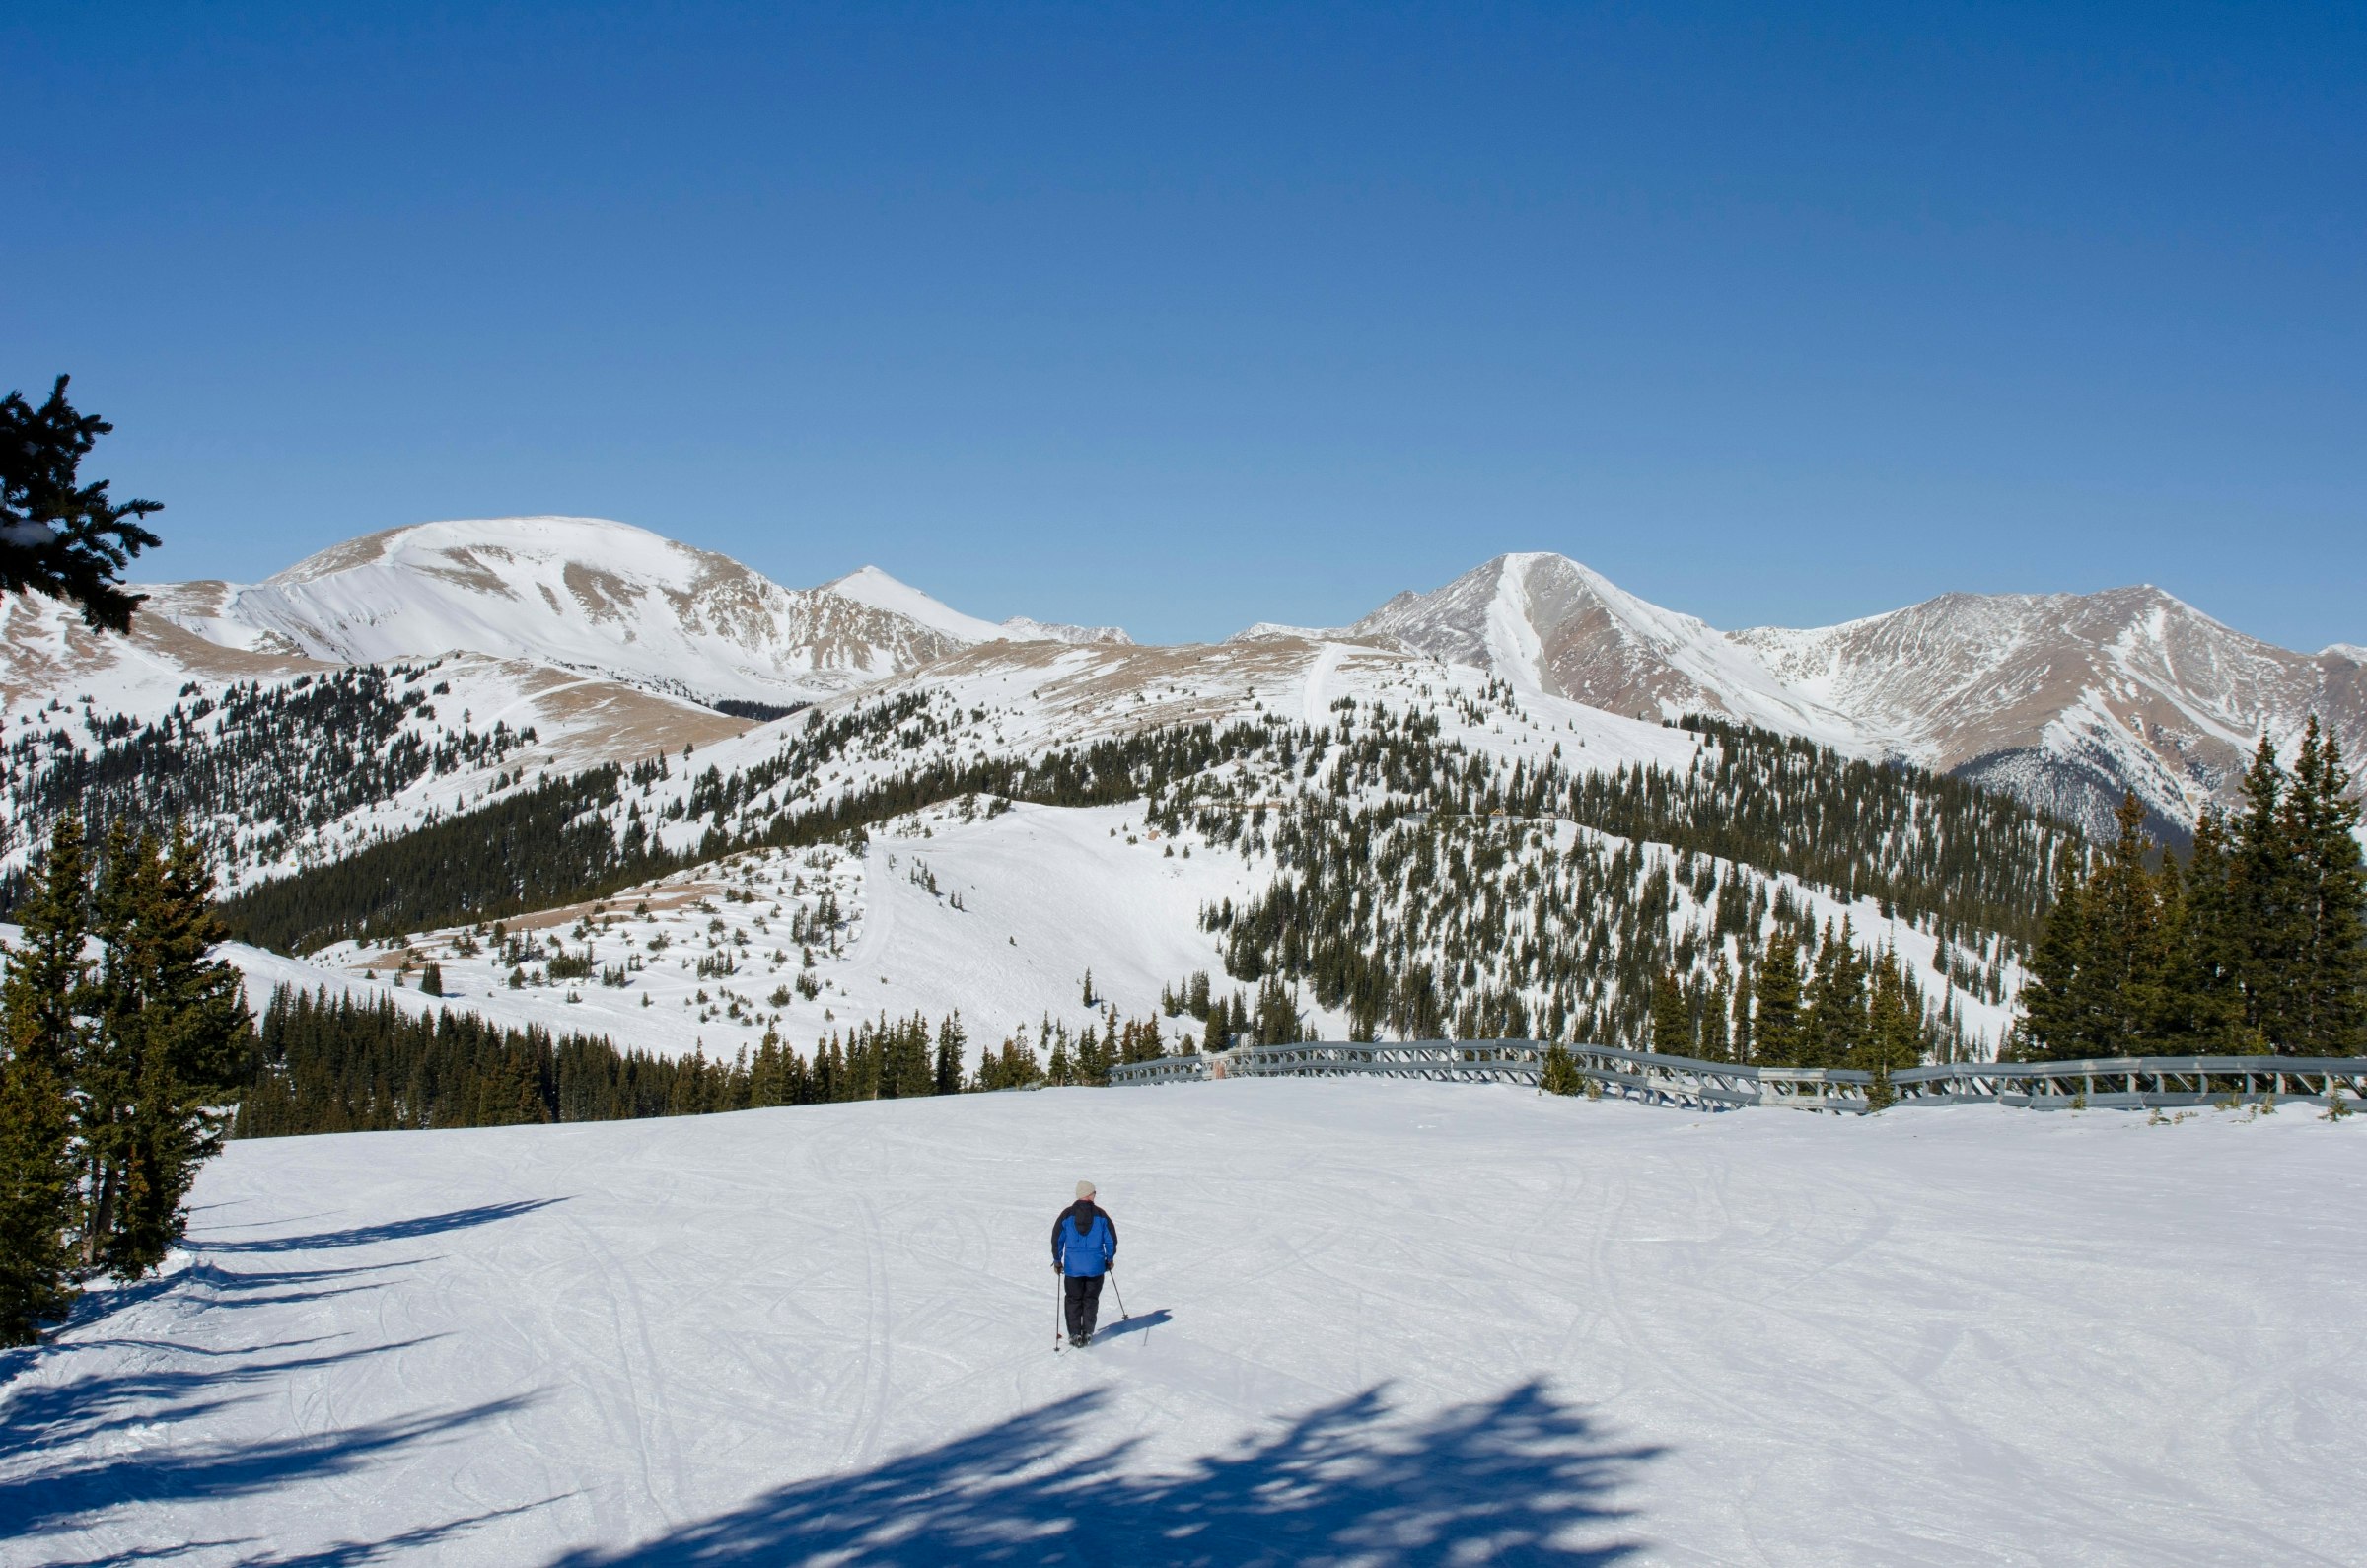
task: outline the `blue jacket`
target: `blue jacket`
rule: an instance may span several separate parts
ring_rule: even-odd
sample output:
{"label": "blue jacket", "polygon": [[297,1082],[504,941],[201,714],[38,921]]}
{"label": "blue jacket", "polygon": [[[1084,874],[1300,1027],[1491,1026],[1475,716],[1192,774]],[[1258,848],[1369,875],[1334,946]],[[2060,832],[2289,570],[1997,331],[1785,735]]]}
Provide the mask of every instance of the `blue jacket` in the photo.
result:
{"label": "blue jacket", "polygon": [[1080,1200],[1063,1211],[1055,1221],[1051,1238],[1052,1260],[1067,1277],[1093,1277],[1103,1275],[1114,1260],[1117,1244],[1116,1232],[1111,1218],[1090,1200]]}

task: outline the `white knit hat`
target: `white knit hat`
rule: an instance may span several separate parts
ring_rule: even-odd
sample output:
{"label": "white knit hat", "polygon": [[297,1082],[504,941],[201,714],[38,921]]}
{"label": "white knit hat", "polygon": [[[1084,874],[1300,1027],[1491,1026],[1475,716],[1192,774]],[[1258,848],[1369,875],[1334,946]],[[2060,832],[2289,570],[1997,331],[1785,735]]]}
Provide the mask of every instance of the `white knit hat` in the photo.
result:
{"label": "white knit hat", "polygon": [[1080,1180],[1076,1185],[1075,1194],[1078,1200],[1090,1199],[1096,1195],[1096,1188],[1090,1180]]}

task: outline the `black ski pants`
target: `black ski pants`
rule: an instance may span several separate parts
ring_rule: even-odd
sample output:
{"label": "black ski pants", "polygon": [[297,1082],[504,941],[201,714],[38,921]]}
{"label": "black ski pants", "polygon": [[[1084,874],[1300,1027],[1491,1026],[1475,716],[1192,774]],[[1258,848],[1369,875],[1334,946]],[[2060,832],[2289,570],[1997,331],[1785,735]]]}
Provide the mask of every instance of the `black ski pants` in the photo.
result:
{"label": "black ski pants", "polygon": [[1064,1297],[1067,1327],[1072,1338],[1090,1336],[1094,1331],[1098,1315],[1098,1305],[1104,1282],[1104,1276],[1064,1276]]}

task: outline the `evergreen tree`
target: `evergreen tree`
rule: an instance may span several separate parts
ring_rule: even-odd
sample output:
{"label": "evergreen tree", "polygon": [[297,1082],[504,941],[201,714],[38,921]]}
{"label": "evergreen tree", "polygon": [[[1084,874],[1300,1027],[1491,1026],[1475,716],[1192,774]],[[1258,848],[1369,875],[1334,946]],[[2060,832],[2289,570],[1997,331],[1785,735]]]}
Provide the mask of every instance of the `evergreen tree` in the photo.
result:
{"label": "evergreen tree", "polygon": [[2167,1040],[2190,1035],[2200,1015],[2198,956],[2209,939],[2189,929],[2181,875],[2173,862],[2154,873],[2145,863],[2156,849],[2143,828],[2143,809],[2130,792],[2115,814],[2118,831],[2083,882],[2068,865],[2034,958],[2032,980],[2024,996],[2023,1030],[2037,1055],[2058,1061],[2158,1053]]}
{"label": "evergreen tree", "polygon": [[1860,1048],[1866,1033],[1865,963],[1856,949],[1853,929],[1845,917],[1841,929],[1826,928],[1814,977],[1808,986],[1808,1003],[1801,1031],[1798,1065],[1828,1068],[1843,1066]]}
{"label": "evergreen tree", "polygon": [[2060,864],[2053,901],[2042,929],[2023,993],[2020,1034],[2039,1056],[2077,1060],[2079,1033],[2073,988],[2081,967],[2085,945],[2085,926],[2080,871],[2073,857],[2065,856]]}
{"label": "evergreen tree", "polygon": [[2200,817],[2185,872],[2177,880],[2176,907],[2167,909],[2171,968],[2166,978],[2165,1044],[2202,1054],[2259,1054],[2269,1049],[2262,1033],[2245,1024],[2242,979],[2244,946],[2234,927],[2234,866],[2226,823],[2217,811],[2205,811]]}
{"label": "evergreen tree", "polygon": [[23,928],[23,946],[5,953],[5,977],[0,979],[0,1345],[33,1343],[44,1323],[63,1319],[76,1295],[70,1235],[76,1216],[76,1169],[70,1146],[74,1120],[66,1087],[86,1024],[82,1015],[89,979],[85,957],[87,873],[80,819],[68,815],[54,824],[48,852],[34,865],[26,895],[16,911]]}
{"label": "evergreen tree", "polygon": [[2263,736],[2242,785],[2244,804],[2236,819],[2230,858],[2227,920],[2223,938],[2234,958],[2244,1026],[2257,1032],[2276,1049],[2293,1033],[2292,1020],[2298,1009],[2291,991],[2293,976],[2290,956],[2301,946],[2298,857],[2288,841],[2287,779],[2267,739]]}
{"label": "evergreen tree", "polygon": [[2081,892],[2083,943],[2070,990],[2072,1032],[2053,1054],[2059,1059],[2142,1055],[2154,1048],[2175,1000],[2164,989],[2172,968],[2163,882],[2144,863],[2156,848],[2143,829],[2144,811],[2130,791],[2115,814],[2118,831]]}
{"label": "evergreen tree", "polygon": [[967,1045],[967,1035],[958,1011],[941,1020],[938,1030],[933,1092],[938,1095],[952,1095],[961,1092]]}
{"label": "evergreen tree", "polygon": [[44,1324],[65,1318],[76,1295],[69,1233],[74,1211],[74,1166],[68,1145],[73,1118],[62,1079],[39,1052],[0,1059],[0,1346],[36,1343]]}
{"label": "evergreen tree", "polygon": [[2336,742],[2312,715],[2299,750],[2283,812],[2284,840],[2292,855],[2294,890],[2293,948],[2282,993],[2289,1003],[2277,1048],[2290,1055],[2347,1057],[2367,1047],[2367,879],[2356,834],[2361,809],[2348,795],[2349,778]]}
{"label": "evergreen tree", "polygon": [[1651,1016],[1651,1048],[1655,1053],[1691,1058],[1696,1052],[1690,1007],[1676,973],[1665,969],[1655,979]]}
{"label": "evergreen tree", "polygon": [[1714,1061],[1732,1060],[1727,1022],[1730,1005],[1730,986],[1722,959],[1717,977],[1703,1004],[1696,1055]]}
{"label": "evergreen tree", "polygon": [[112,426],[100,417],[80,413],[66,401],[67,377],[61,375],[38,409],[14,391],[0,400],[0,594],[32,590],[76,605],[90,626],[123,632],[142,598],[120,587],[120,574],[131,558],[162,541],[136,521],[161,509],[154,501],[111,502],[107,481],[80,483],[79,463]]}
{"label": "evergreen tree", "polygon": [[910,1021],[891,1026],[883,1016],[878,1033],[884,1059],[881,1073],[880,1098],[921,1098],[935,1093],[935,1075],[929,1051],[928,1030],[924,1020],[917,1015]]}
{"label": "evergreen tree", "polygon": [[1110,1057],[1103,1037],[1089,1024],[1079,1033],[1072,1069],[1076,1083],[1089,1087],[1107,1086]]}
{"label": "evergreen tree", "polygon": [[1580,1094],[1583,1081],[1570,1052],[1562,1043],[1556,1041],[1548,1047],[1542,1065],[1540,1087],[1542,1092],[1559,1096],[1574,1096]]}
{"label": "evergreen tree", "polygon": [[199,1164],[218,1150],[229,1117],[218,1108],[234,1097],[251,1025],[236,968],[209,956],[223,934],[211,908],[212,880],[200,849],[179,828],[168,847],[145,835],[133,845],[128,869],[109,866],[97,927],[108,949],[100,977],[101,1029],[112,1090],[121,1098],[109,1125],[95,1216],[98,1244],[85,1253],[128,1280],[154,1267],[179,1240],[185,1224],[183,1204]]}
{"label": "evergreen tree", "polygon": [[1264,1044],[1293,1043],[1301,1039],[1305,1033],[1304,1019],[1292,996],[1279,976],[1268,976],[1258,989],[1255,1027],[1256,1042]]}
{"label": "evergreen tree", "polygon": [[108,947],[95,992],[98,1025],[81,1033],[73,1065],[84,1212],[81,1225],[81,1265],[90,1270],[102,1264],[115,1226],[131,1145],[131,1126],[139,1085],[138,997],[134,986],[119,982],[117,972],[139,973],[142,965],[113,945],[133,931],[142,897],[142,870],[154,871],[154,856],[139,856],[127,825],[118,820],[107,831],[95,880],[93,927]]}
{"label": "evergreen tree", "polygon": [[1873,1074],[1869,1095],[1870,1107],[1880,1111],[1895,1101],[1890,1073],[1921,1064],[1925,1043],[1919,1004],[1910,991],[1902,968],[1895,953],[1886,953],[1873,964],[1865,1033],[1846,1065]]}
{"label": "evergreen tree", "polygon": [[1754,980],[1753,1060],[1767,1065],[1797,1065],[1801,1046],[1799,945],[1788,929],[1779,929],[1769,940]]}

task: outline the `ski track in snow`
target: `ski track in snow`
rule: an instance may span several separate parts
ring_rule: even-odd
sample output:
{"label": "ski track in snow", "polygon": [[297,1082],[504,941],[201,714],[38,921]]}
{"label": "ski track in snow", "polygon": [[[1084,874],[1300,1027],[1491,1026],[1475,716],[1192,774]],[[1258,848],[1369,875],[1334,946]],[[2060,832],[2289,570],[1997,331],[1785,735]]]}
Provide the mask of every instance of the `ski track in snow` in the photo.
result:
{"label": "ski track in snow", "polygon": [[[1624,1542],[1637,1562],[1680,1564],[2330,1564],[2356,1561],[2354,1435],[2366,1417],[2367,1247],[2354,1227],[2367,1123],[2214,1113],[2166,1127],[2124,1113],[1933,1109],[1846,1121],[1767,1109],[1717,1117],[1466,1085],[1241,1081],[1141,1091],[1050,1091],[625,1123],[235,1143],[200,1178],[187,1252],[162,1282],[97,1293],[52,1345],[0,1362],[0,1563],[328,1561],[731,1563],[965,1561],[1052,1531],[1012,1560],[1123,1563],[1559,1561]],[[1043,1233],[1080,1175],[1098,1180],[1122,1234],[1118,1286],[1136,1317],[1082,1354],[1049,1350]],[[1558,1530],[1559,1551],[1497,1537],[1526,1520]],[[1288,1438],[1295,1462],[1244,1459]]]}

